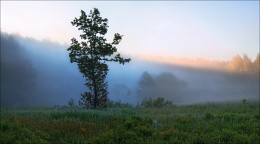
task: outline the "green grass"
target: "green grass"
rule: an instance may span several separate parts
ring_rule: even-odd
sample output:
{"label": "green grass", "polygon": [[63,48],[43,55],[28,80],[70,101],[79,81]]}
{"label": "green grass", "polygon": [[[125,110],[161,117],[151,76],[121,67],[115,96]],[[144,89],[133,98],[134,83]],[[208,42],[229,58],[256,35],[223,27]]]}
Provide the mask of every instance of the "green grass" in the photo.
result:
{"label": "green grass", "polygon": [[185,106],[162,108],[112,108],[101,110],[89,110],[78,108],[35,108],[1,109],[1,121],[0,144],[19,143],[35,143],[39,144],[43,143],[51,143],[55,144],[64,143],[86,144],[91,143],[103,144],[104,143],[112,144],[116,143],[121,144],[144,144],[148,143],[155,144],[190,143],[239,143],[260,143],[259,133],[260,123],[259,104],[251,102],[246,104],[240,103],[210,104]]}

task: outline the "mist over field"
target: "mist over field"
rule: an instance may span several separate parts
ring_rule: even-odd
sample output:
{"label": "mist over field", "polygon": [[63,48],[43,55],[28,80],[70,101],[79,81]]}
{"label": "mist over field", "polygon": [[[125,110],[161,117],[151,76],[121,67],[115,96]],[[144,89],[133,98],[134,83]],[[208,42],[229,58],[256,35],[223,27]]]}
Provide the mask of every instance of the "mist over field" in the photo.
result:
{"label": "mist over field", "polygon": [[[172,101],[176,104],[190,104],[208,102],[212,102],[229,101],[247,99],[255,99],[259,100],[259,73],[232,73],[223,71],[219,71],[202,68],[195,68],[149,61],[143,60],[138,57],[130,56],[132,60],[129,64],[121,65],[109,63],[109,70],[107,78],[109,91],[109,99],[116,101],[120,101],[125,103],[136,104],[146,97],[150,97],[154,98],[161,97]],[[38,106],[66,105],[68,100],[72,97],[77,103],[80,98],[80,94],[87,90],[84,84],[84,79],[78,69],[76,64],[70,63],[66,45],[62,45],[47,41],[39,41],[29,38],[25,38],[15,35],[10,35],[5,33],[1,33],[1,107]]]}

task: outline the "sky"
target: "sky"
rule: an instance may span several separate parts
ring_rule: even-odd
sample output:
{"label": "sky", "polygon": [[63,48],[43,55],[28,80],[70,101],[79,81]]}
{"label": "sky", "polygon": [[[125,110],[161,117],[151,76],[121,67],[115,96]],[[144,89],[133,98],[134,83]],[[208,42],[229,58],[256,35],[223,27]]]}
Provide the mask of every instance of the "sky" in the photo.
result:
{"label": "sky", "polygon": [[103,18],[108,18],[109,28],[107,38],[110,42],[115,32],[124,35],[122,42],[118,47],[119,52],[130,55],[153,55],[183,57],[196,58],[203,58],[217,60],[229,60],[237,54],[243,55],[245,52],[253,61],[259,51],[259,1],[164,1],[110,1],[106,2],[102,1],[29,1],[1,1],[1,32],[13,33],[28,37],[32,37],[39,40],[48,40],[57,42],[63,44],[69,45],[72,37],[78,38],[79,31],[69,23],[76,17],[80,17],[80,10],[84,10],[87,14],[94,7],[98,8]]}

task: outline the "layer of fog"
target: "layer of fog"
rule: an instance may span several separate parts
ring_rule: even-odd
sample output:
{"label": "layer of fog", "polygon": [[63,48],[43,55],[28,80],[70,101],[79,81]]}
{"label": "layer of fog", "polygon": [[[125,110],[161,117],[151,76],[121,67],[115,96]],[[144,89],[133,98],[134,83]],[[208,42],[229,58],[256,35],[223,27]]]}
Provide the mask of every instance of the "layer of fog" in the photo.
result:
{"label": "layer of fog", "polygon": [[[109,63],[109,71],[107,79],[109,87],[109,99],[116,101],[120,101],[126,103],[135,104],[139,102],[145,97],[163,97],[177,104],[188,104],[206,102],[225,101],[247,99],[259,99],[259,75],[239,74],[233,74],[202,69],[198,69],[143,61],[131,56],[132,61],[128,64],[122,65],[115,63]],[[18,36],[1,33],[1,107],[32,106],[43,106],[66,105],[68,100],[72,97],[77,103],[80,98],[80,94],[87,90],[84,84],[84,79],[77,69],[77,65],[70,63],[67,50],[65,45],[61,45],[46,41],[38,41],[28,38],[23,38]]]}

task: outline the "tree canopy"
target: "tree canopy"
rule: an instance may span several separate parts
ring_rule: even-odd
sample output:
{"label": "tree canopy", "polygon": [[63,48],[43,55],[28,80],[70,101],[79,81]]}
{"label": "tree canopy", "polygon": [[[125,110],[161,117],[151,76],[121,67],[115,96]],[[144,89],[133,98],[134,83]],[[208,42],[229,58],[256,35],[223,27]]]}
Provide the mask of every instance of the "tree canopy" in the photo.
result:
{"label": "tree canopy", "polygon": [[259,72],[259,52],[256,57],[255,61],[253,61],[245,54],[244,53],[242,58],[240,55],[237,55],[229,62],[227,67],[229,71],[234,72]]}

